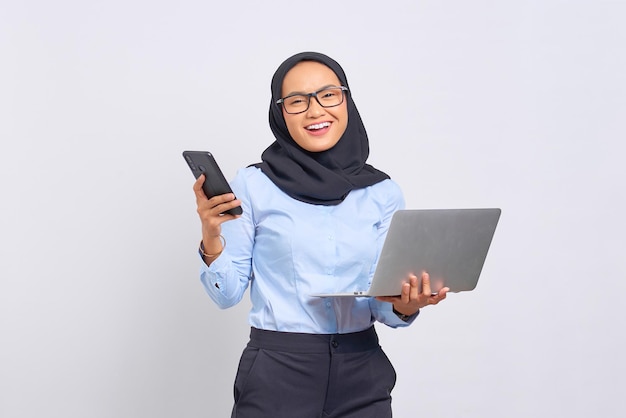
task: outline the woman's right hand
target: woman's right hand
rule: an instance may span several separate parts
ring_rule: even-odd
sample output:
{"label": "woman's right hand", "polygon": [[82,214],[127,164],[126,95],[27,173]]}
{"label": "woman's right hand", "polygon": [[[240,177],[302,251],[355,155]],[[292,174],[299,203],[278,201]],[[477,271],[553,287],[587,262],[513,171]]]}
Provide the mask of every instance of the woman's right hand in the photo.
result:
{"label": "woman's right hand", "polygon": [[216,254],[216,257],[204,257],[204,261],[209,264],[217,258],[223,249],[223,244],[220,236],[222,223],[238,218],[240,215],[223,214],[223,212],[241,205],[241,202],[231,193],[215,196],[209,199],[205,194],[202,188],[205,178],[204,173],[195,182],[193,188],[196,196],[197,210],[199,216],[202,224],[202,241],[205,254]]}

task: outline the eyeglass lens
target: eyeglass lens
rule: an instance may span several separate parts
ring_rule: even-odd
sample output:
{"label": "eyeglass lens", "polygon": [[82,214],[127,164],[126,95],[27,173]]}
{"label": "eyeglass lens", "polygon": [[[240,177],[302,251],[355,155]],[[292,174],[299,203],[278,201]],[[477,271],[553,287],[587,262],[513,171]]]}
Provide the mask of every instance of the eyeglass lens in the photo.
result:
{"label": "eyeglass lens", "polygon": [[336,87],[338,88],[327,88],[311,94],[309,95],[295,95],[288,97],[283,100],[283,104],[287,113],[300,113],[306,111],[310,104],[311,95],[314,95],[319,103],[322,107],[332,107],[340,105],[343,101],[343,89]]}

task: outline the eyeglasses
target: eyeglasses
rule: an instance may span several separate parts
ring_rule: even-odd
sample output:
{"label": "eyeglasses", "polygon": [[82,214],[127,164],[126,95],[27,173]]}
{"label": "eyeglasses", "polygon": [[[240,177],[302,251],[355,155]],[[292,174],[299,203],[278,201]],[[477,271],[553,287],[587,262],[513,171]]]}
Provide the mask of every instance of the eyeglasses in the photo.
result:
{"label": "eyeglasses", "polygon": [[337,87],[327,87],[312,93],[304,94],[297,93],[287,96],[276,101],[276,105],[282,105],[285,110],[288,114],[298,114],[307,111],[310,105],[311,97],[315,97],[320,106],[326,108],[338,106],[343,103],[345,94],[348,90],[348,88],[343,86]]}

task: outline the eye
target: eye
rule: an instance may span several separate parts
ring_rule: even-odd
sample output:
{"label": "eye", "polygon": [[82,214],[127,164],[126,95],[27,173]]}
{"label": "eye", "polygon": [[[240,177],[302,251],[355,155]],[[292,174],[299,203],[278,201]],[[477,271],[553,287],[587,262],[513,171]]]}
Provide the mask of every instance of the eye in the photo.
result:
{"label": "eye", "polygon": [[305,105],[307,101],[305,96],[294,96],[290,97],[285,100],[286,104],[290,105],[291,106],[298,106]]}

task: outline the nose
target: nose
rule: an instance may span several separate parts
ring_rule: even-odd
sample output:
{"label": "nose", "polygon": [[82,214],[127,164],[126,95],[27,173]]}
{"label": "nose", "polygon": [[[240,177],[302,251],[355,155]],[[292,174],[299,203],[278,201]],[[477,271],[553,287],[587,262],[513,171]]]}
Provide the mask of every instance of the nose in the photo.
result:
{"label": "nose", "polygon": [[315,97],[311,97],[310,100],[309,107],[307,111],[307,115],[311,117],[318,117],[324,114],[325,114],[325,108],[321,106],[317,99]]}

